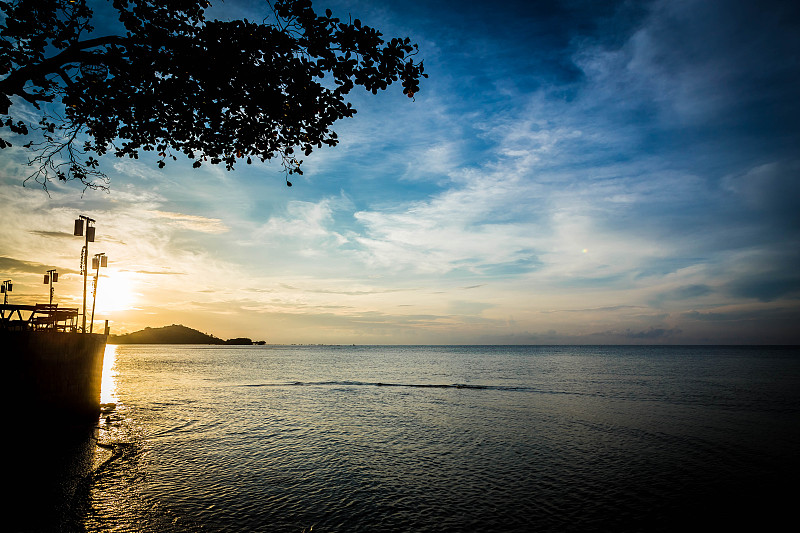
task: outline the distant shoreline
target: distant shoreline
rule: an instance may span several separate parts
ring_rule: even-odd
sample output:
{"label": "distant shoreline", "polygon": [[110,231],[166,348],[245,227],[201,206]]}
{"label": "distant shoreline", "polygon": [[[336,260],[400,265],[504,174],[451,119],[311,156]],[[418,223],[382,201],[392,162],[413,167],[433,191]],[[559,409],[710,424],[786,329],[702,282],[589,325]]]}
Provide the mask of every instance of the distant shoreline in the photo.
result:
{"label": "distant shoreline", "polygon": [[148,327],[142,330],[122,335],[109,335],[108,344],[180,344],[217,345],[265,345],[266,341],[257,341],[244,337],[233,338],[225,340],[182,325],[173,325],[156,328]]}

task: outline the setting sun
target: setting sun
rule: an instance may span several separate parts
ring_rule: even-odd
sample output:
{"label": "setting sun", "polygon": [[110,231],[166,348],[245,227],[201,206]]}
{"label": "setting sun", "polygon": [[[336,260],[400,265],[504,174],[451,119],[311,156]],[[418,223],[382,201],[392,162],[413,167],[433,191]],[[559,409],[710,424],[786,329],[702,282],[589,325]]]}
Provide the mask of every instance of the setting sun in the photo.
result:
{"label": "setting sun", "polygon": [[115,311],[127,310],[134,306],[138,295],[136,288],[138,284],[134,273],[121,271],[109,271],[107,275],[101,275],[97,289],[96,306],[95,310],[97,314],[109,313]]}

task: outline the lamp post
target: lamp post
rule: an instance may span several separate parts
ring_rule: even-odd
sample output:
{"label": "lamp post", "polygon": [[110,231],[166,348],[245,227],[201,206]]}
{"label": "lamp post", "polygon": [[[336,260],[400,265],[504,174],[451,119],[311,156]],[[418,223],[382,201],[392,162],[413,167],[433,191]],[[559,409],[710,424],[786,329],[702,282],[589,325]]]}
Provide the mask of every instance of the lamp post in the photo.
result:
{"label": "lamp post", "polygon": [[85,236],[85,243],[82,250],[81,265],[81,272],[84,276],[83,293],[82,333],[86,333],[86,294],[88,270],[87,259],[88,261],[88,243],[95,241],[95,227],[91,225],[96,221],[81,214],[75,221],[74,230],[74,236]]}
{"label": "lamp post", "polygon": [[104,252],[99,254],[95,254],[92,260],[92,267],[96,272],[93,282],[93,302],[90,325],[90,334],[93,330],[94,315],[96,298],[97,286],[99,278],[99,271],[100,267],[107,267],[107,257]]}
{"label": "lamp post", "polygon": [[8,293],[12,291],[13,286],[10,279],[2,282],[2,292],[4,295],[4,305],[6,305],[8,301]]}
{"label": "lamp post", "polygon": [[58,273],[55,269],[47,270],[47,274],[44,275],[44,284],[49,284],[50,288],[49,289],[49,301],[50,305],[52,305],[54,293],[53,283],[58,281]]}

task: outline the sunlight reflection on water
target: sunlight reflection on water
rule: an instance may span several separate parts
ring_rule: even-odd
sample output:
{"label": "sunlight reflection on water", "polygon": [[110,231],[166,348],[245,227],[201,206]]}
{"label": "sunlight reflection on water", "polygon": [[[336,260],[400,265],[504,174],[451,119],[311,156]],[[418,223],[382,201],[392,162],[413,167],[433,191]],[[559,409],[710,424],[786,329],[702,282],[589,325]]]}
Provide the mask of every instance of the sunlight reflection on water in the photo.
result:
{"label": "sunlight reflection on water", "polygon": [[116,363],[118,345],[108,344],[105,349],[103,367],[101,390],[101,404],[117,403],[117,372],[115,367]]}

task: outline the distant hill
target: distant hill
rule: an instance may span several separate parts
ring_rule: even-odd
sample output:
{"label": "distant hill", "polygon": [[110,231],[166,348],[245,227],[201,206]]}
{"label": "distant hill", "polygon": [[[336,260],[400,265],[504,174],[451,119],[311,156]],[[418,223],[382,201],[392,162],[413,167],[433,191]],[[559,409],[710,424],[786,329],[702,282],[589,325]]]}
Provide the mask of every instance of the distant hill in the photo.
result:
{"label": "distant hill", "polygon": [[252,345],[253,341],[248,338],[239,338],[224,340],[185,326],[172,324],[173,325],[156,328],[147,327],[143,330],[123,335],[109,335],[108,344],[202,344],[225,345]]}

